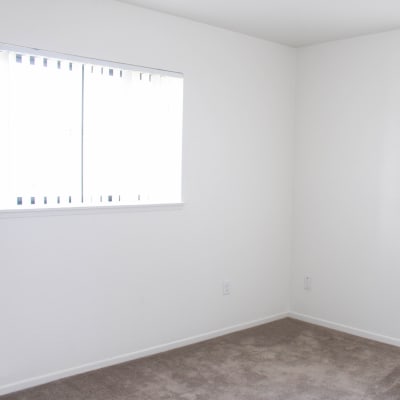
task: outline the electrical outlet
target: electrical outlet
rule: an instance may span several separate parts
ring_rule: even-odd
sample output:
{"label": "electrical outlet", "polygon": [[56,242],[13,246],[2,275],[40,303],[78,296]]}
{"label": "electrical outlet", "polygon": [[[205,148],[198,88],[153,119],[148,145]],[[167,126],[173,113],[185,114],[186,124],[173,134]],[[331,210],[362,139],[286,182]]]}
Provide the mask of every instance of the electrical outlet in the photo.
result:
{"label": "electrical outlet", "polygon": [[230,282],[226,281],[223,281],[222,288],[222,293],[225,297],[225,295],[230,295],[231,291],[231,289]]}
{"label": "electrical outlet", "polygon": [[305,276],[304,279],[304,290],[311,291],[312,285],[312,280],[310,276]]}

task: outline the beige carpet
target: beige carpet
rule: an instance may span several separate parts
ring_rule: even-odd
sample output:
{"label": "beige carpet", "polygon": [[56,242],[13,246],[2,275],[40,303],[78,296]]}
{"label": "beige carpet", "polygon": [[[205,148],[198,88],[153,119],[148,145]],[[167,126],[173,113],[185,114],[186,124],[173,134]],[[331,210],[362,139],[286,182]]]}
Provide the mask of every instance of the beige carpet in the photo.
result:
{"label": "beige carpet", "polygon": [[188,400],[376,400],[400,400],[400,348],[392,347],[290,319],[279,321],[194,345],[112,367],[77,376],[2,397],[2,400],[147,400],[167,399]]}

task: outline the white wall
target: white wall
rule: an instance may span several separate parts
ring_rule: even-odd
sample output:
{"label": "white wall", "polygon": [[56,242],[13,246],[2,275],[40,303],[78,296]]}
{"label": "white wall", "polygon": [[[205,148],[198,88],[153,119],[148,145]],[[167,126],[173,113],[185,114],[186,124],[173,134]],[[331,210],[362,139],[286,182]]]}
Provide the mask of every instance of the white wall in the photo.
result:
{"label": "white wall", "polygon": [[[59,376],[57,372],[70,368],[65,374],[77,372],[77,367],[235,325],[268,317],[288,311],[292,192],[292,138],[295,65],[294,50],[253,38],[141,9],[111,0],[3,0],[0,5],[0,41],[8,43],[97,58],[178,71],[185,73],[183,172],[184,206],[155,209],[144,209],[91,213],[72,213],[27,217],[0,215],[0,389],[3,393]],[[222,279],[232,282],[231,296],[222,296]]]}
{"label": "white wall", "polygon": [[[400,322],[399,316],[400,291],[400,114],[400,31],[346,40],[300,49],[298,53],[295,179],[294,260],[292,282],[292,310],[310,317],[317,321],[324,320],[378,335],[386,336],[387,340],[400,345]],[[306,274],[312,276],[312,291],[303,291],[303,279]]]}

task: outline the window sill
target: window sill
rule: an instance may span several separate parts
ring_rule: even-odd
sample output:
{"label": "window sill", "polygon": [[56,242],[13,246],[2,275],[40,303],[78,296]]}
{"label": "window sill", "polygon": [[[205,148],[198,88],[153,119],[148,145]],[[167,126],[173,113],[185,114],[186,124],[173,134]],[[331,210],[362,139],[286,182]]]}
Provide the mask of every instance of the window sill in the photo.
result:
{"label": "window sill", "polygon": [[185,203],[183,202],[178,202],[174,203],[154,203],[130,205],[80,206],[49,208],[16,209],[0,210],[0,219],[5,218],[15,218],[38,217],[60,216],[81,215],[110,214],[116,213],[137,212],[145,212],[169,210],[177,210],[182,209]]}

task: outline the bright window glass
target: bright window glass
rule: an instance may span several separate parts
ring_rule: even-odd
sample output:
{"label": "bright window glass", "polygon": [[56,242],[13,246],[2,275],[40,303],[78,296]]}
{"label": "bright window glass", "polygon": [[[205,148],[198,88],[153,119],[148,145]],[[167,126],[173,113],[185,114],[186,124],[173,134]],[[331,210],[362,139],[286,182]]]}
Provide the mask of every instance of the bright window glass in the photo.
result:
{"label": "bright window glass", "polygon": [[75,61],[62,57],[48,57],[44,55],[7,50],[0,52],[0,84],[3,89],[0,94],[0,106],[4,113],[0,123],[0,185],[2,189],[0,209],[14,209],[114,205],[153,204],[176,203],[181,201],[181,169],[183,81],[182,76],[172,76],[156,71],[147,72],[113,64]]}

